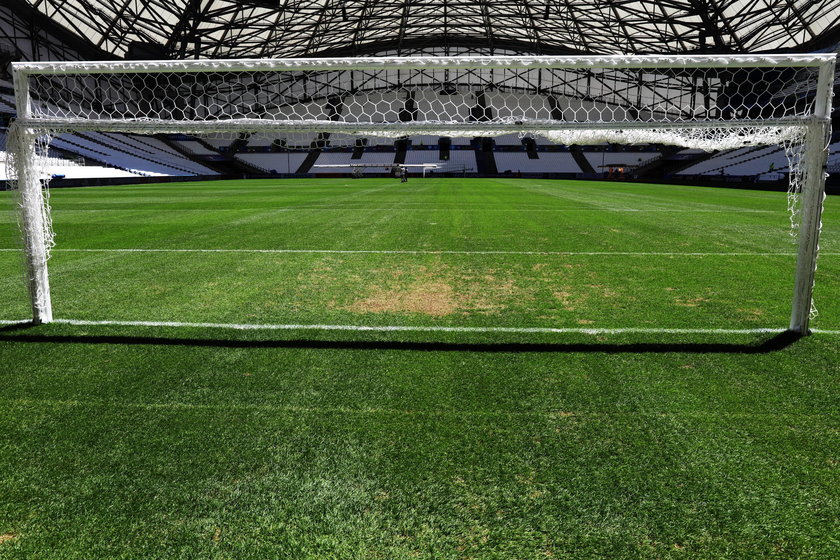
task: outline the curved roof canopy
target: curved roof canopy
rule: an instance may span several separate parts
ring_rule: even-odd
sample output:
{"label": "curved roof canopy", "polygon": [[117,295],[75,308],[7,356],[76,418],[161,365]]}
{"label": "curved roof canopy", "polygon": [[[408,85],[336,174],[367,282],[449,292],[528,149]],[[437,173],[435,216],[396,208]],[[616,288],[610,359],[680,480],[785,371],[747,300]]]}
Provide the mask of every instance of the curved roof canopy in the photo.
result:
{"label": "curved roof canopy", "polygon": [[840,0],[364,0],[25,0],[33,9],[66,28],[101,52],[118,57],[128,56],[131,44],[142,44],[168,58],[217,58],[371,54],[381,52],[408,54],[431,48],[439,52],[483,52],[576,53],[753,52],[787,50],[814,50],[836,44],[840,37]]}

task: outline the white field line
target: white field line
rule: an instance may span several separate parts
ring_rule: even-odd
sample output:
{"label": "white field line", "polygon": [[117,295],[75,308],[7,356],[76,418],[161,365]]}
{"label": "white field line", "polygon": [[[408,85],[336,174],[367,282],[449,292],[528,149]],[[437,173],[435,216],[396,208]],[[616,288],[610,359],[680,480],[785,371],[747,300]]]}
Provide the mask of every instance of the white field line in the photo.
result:
{"label": "white field line", "polygon": [[[52,323],[76,326],[120,326],[194,328],[240,330],[310,330],[333,331],[386,332],[438,332],[461,333],[510,333],[533,334],[579,334],[592,335],[615,334],[723,334],[742,335],[780,333],[786,330],[781,328],[751,328],[747,329],[701,328],[652,328],[636,327],[614,328],[564,328],[542,327],[465,327],[386,325],[382,326],[366,325],[294,324],[203,323],[199,322],[96,320],[54,319]],[[24,325],[30,322],[23,320],[0,320],[0,325]],[[836,335],[840,335],[840,330],[812,329],[812,333]]]}
{"label": "white field line", "polygon": [[[310,330],[333,331],[388,332],[437,332],[460,333],[511,333],[534,334],[580,334],[591,335],[614,334],[728,334],[739,335],[780,333],[786,330],[781,328],[751,328],[747,329],[701,328],[649,328],[637,327],[615,328],[564,328],[542,327],[457,327],[435,326],[383,325],[280,324],[214,323],[167,321],[80,320],[72,319],[54,319],[52,323],[76,326],[121,326],[189,328],[244,330]],[[0,320],[1,325],[27,324],[29,321]],[[811,332],[823,334],[840,334],[840,330],[824,330],[816,329]]]}
{"label": "white field line", "polygon": [[[344,250],[322,249],[197,249],[175,248],[53,248],[52,252],[129,253],[253,253],[284,254],[288,253],[315,254],[396,254],[419,255],[528,255],[551,256],[678,256],[701,257],[711,256],[738,257],[748,256],[785,257],[796,256],[795,252],[632,252],[610,251],[493,251],[421,250]],[[10,248],[0,248],[1,252],[20,252],[22,249]],[[839,252],[821,252],[820,255],[837,256]]]}
{"label": "white field line", "polygon": [[[273,210],[277,212],[300,211],[366,211],[374,212],[397,211],[421,211],[438,212],[442,210],[450,210],[484,212],[503,212],[507,213],[526,212],[558,212],[627,212],[650,213],[782,213],[786,210],[765,210],[743,209],[715,210],[693,209],[659,209],[611,208],[572,207],[566,208],[478,208],[454,206],[450,207],[425,207],[405,205],[395,205],[386,207],[318,206],[306,207],[308,206],[280,207]],[[162,211],[167,212],[206,212],[208,208],[150,208],[148,209],[117,209],[118,212],[136,212],[149,213]],[[93,209],[65,207],[56,213],[85,212],[102,212],[102,209]],[[242,212],[248,209],[234,208],[212,208],[213,212],[225,211],[236,212]]]}

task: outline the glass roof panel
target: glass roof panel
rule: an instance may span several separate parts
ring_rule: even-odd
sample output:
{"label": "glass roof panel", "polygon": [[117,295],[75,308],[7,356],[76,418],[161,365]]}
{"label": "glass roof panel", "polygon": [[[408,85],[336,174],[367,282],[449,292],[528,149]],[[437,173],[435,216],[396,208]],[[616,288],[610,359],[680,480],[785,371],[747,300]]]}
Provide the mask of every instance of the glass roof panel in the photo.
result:
{"label": "glass roof panel", "polygon": [[132,42],[157,43],[174,57],[187,50],[204,58],[256,56],[312,56],[326,50],[333,54],[375,52],[377,44],[397,52],[433,46],[459,46],[514,49],[524,52],[569,53],[743,52],[764,52],[798,47],[836,29],[840,23],[840,0],[659,0],[654,2],[634,0],[424,0],[279,0],[277,8],[271,8],[265,0],[26,0],[31,6],[89,42],[116,56],[124,56]]}

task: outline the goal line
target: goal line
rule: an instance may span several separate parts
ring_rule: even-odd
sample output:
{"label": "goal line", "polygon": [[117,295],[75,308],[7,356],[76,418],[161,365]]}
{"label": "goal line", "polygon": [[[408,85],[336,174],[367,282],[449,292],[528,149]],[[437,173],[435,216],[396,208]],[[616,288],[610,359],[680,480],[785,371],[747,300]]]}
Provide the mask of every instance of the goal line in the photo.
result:
{"label": "goal line", "polygon": [[[275,254],[363,254],[386,255],[472,255],[551,256],[663,256],[710,257],[714,256],[731,257],[788,257],[797,256],[796,252],[661,252],[607,251],[514,251],[492,250],[481,251],[437,250],[352,250],[330,249],[201,249],[179,248],[56,248],[53,252],[80,253],[234,253]],[[820,252],[824,256],[838,256],[840,252]],[[19,249],[3,248],[0,252],[19,252]]]}
{"label": "goal line", "polygon": [[[711,328],[656,328],[630,327],[608,328],[522,327],[477,327],[390,325],[346,325],[324,324],[266,324],[157,321],[89,320],[63,319],[53,318],[52,323],[74,326],[118,326],[215,329],[267,331],[344,331],[367,332],[424,332],[457,333],[564,334],[598,335],[619,334],[709,334],[742,335],[784,333],[787,329],[779,327],[770,327],[739,329]],[[0,325],[31,325],[31,321],[15,320],[0,320]],[[821,334],[840,335],[840,330],[814,329],[810,332]]]}

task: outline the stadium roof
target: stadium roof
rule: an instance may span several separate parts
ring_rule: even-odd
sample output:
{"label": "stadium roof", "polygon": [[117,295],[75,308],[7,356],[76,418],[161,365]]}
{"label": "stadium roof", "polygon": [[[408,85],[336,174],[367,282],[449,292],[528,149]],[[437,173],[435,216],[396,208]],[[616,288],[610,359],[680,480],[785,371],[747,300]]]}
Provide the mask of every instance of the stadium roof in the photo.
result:
{"label": "stadium roof", "polygon": [[35,15],[66,28],[78,39],[81,52],[124,57],[135,51],[159,53],[168,58],[217,58],[371,54],[376,52],[407,53],[425,49],[554,53],[765,52],[783,50],[814,50],[835,45],[840,39],[840,0],[315,0],[7,0],[31,7]]}

